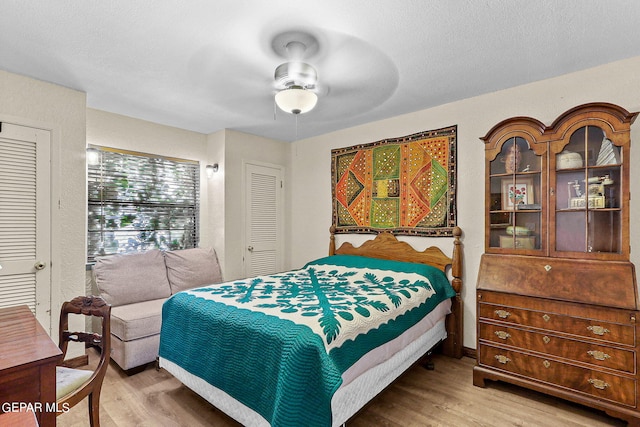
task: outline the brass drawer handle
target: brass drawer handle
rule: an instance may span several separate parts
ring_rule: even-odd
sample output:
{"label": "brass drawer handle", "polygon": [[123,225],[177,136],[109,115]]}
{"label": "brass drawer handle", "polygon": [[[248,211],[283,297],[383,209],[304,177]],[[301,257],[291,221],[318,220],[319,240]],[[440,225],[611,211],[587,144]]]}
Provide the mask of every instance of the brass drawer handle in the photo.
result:
{"label": "brass drawer handle", "polygon": [[494,357],[499,363],[504,364],[505,364],[511,361],[511,359],[505,356],[501,355],[495,355]]}
{"label": "brass drawer handle", "polygon": [[548,360],[544,360],[543,362],[543,366],[546,368],[548,368],[552,365],[551,364]]}
{"label": "brass drawer handle", "polygon": [[601,351],[593,350],[586,352],[595,359],[598,360],[603,361],[611,358],[611,356]]}
{"label": "brass drawer handle", "polygon": [[505,340],[511,337],[512,336],[508,333],[504,331],[494,331],[495,335],[499,338]]}
{"label": "brass drawer handle", "polygon": [[504,319],[510,316],[511,314],[510,312],[503,310],[496,310],[495,313],[497,316],[503,319]]}
{"label": "brass drawer handle", "polygon": [[600,390],[604,390],[608,387],[610,387],[610,384],[602,380],[596,379],[589,379],[588,382],[594,386],[592,387],[594,387]]}
{"label": "brass drawer handle", "polygon": [[542,317],[545,322],[549,322],[550,318],[551,319],[549,315],[548,314],[544,314]]}
{"label": "brass drawer handle", "polygon": [[552,340],[547,336],[545,336],[542,338],[544,343],[547,344]]}
{"label": "brass drawer handle", "polygon": [[608,329],[601,326],[588,326],[587,329],[592,332],[596,335],[602,336],[605,334],[611,332]]}
{"label": "brass drawer handle", "polygon": [[545,271],[548,272],[552,269],[552,266],[547,264],[547,265],[544,266]]}

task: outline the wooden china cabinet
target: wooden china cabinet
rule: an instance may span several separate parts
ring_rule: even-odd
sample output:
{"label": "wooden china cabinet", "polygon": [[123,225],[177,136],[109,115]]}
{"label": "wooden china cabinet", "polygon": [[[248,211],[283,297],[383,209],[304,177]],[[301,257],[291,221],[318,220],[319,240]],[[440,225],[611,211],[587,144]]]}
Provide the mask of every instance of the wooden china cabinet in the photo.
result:
{"label": "wooden china cabinet", "polygon": [[630,127],[637,115],[615,105],[603,103],[591,103],[568,110],[548,126],[533,118],[515,117],[500,122],[483,137],[486,152],[485,215],[485,253],[482,257],[477,284],[477,362],[473,375],[474,384],[484,388],[486,379],[505,381],[596,408],[640,427],[640,326],[640,315],[634,266],[630,261],[629,214],[629,173]]}

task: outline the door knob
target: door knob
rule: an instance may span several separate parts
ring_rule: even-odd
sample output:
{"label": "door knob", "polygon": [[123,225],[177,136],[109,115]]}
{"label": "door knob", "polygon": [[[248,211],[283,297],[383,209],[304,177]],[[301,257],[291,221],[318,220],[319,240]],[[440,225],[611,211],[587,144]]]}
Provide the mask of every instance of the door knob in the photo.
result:
{"label": "door knob", "polygon": [[34,266],[36,270],[43,270],[46,266],[46,264],[42,262],[36,262]]}
{"label": "door knob", "polygon": [[249,252],[253,252],[254,249],[253,246],[248,246],[247,249]]}

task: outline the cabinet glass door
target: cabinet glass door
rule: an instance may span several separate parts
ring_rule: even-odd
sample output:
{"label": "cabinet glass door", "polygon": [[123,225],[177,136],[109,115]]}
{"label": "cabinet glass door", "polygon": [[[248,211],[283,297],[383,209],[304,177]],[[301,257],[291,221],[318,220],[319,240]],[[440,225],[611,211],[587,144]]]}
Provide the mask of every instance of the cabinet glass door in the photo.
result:
{"label": "cabinet glass door", "polygon": [[622,241],[622,212],[621,205],[622,173],[621,149],[611,142],[602,128],[595,126],[585,126],[576,130],[570,137],[569,141],[555,158],[555,248],[556,252],[597,253],[620,253]]}
{"label": "cabinet glass door", "polygon": [[494,160],[490,162],[490,168],[489,247],[515,251],[540,250],[542,245],[542,205],[541,182],[542,156],[536,155],[527,140],[521,137],[513,137],[504,142],[499,153]]}

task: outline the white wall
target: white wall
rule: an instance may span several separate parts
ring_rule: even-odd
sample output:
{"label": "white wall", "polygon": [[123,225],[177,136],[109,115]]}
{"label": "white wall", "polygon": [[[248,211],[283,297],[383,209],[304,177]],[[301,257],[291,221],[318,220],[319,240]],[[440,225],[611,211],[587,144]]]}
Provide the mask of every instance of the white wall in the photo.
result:
{"label": "white wall", "polygon": [[[52,262],[51,270],[52,290],[51,300],[52,310],[52,336],[57,343],[59,311],[62,302],[84,294],[84,282],[86,252],[85,248],[86,198],[85,171],[85,129],[86,97],[84,93],[25,77],[5,72],[0,70],[0,121],[4,121],[51,130],[52,136],[51,152],[52,220],[52,240],[51,244]],[[82,326],[70,318],[72,328]]]}
{"label": "white wall", "polygon": [[[215,248],[224,278],[227,269],[225,265],[226,261],[225,248],[225,185],[225,175],[226,170],[225,163],[225,131],[223,130],[207,136],[207,152],[208,164],[218,164],[218,172],[214,174],[211,178],[207,178],[207,190],[208,204],[201,203],[201,225],[206,225],[208,232],[207,236],[201,235],[201,247],[211,246]],[[202,193],[206,192],[203,188]]]}
{"label": "white wall", "polygon": [[[325,256],[328,248],[331,220],[330,149],[344,147],[458,124],[458,154],[457,201],[458,225],[463,228],[464,268],[464,285],[463,296],[465,305],[464,346],[475,349],[475,284],[481,255],[484,249],[484,146],[479,137],[484,135],[501,120],[514,116],[530,116],[548,124],[565,111],[580,104],[599,101],[617,104],[631,112],[640,111],[640,56],[584,71],[481,96],[296,142],[292,144],[291,202],[294,207],[291,222],[291,267],[301,266],[311,259]],[[631,173],[631,194],[640,193],[640,120],[632,126]],[[631,261],[640,266],[640,249],[633,249],[636,244],[640,245],[640,204],[631,199],[631,236],[632,248]],[[431,245],[438,246],[450,255],[452,238],[439,238],[399,237],[421,250]],[[338,244],[346,238],[360,242],[372,236],[340,236],[336,237]]]}

